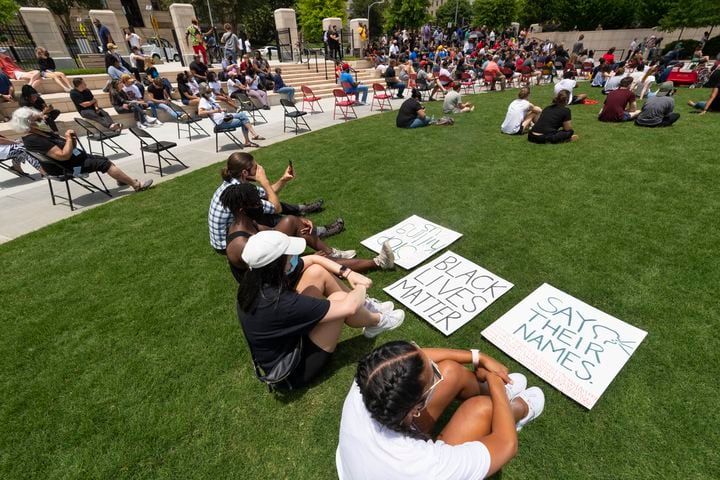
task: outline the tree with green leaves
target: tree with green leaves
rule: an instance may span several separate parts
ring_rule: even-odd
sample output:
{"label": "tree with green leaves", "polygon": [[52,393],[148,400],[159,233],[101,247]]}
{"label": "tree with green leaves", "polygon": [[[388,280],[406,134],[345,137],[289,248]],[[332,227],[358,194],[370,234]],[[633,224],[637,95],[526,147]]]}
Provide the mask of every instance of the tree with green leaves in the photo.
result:
{"label": "tree with green leaves", "polygon": [[0,23],[4,24],[13,20],[19,8],[19,6],[15,1],[11,0],[0,0]]}
{"label": "tree with green leaves", "polygon": [[297,0],[296,7],[300,18],[299,23],[301,27],[304,39],[308,41],[320,41],[322,38],[322,19],[330,17],[338,17],[344,20],[346,15],[345,4],[345,0]]}
{"label": "tree with green leaves", "polygon": [[457,9],[457,21],[459,25],[469,24],[472,23],[473,15],[473,10],[468,0],[456,0],[454,1],[447,1],[439,7],[436,13],[436,23],[444,28],[450,23],[455,24],[456,12]]}
{"label": "tree with green leaves", "polygon": [[509,26],[510,24],[518,19],[517,8],[517,4],[515,0],[476,0],[474,4],[475,22],[478,25],[485,25],[490,28],[499,29],[503,29]]}
{"label": "tree with green leaves", "polygon": [[429,6],[429,0],[389,0],[389,3],[385,9],[385,26],[386,30],[392,30],[400,28],[404,28],[413,31],[419,29],[428,19],[427,9]]}
{"label": "tree with green leaves", "polygon": [[660,22],[661,29],[668,31],[679,28],[694,28],[712,26],[720,24],[720,7],[716,1],[702,0],[675,0],[667,12]]}

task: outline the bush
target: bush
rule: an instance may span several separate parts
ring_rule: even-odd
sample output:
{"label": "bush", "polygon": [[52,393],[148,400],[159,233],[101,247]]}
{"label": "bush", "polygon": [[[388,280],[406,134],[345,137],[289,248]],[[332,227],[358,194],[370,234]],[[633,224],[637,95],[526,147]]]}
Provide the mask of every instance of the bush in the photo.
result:
{"label": "bush", "polygon": [[720,35],[714,37],[709,39],[706,43],[703,49],[703,53],[708,56],[712,59],[716,58],[720,52]]}
{"label": "bush", "polygon": [[690,59],[695,49],[700,42],[696,40],[688,39],[682,39],[680,40],[671,42],[665,45],[662,51],[662,55],[664,55],[675,48],[676,44],[681,43],[682,46],[679,58],[682,59]]}
{"label": "bush", "polygon": [[102,68],[87,68],[83,69],[78,68],[74,69],[63,69],[62,72],[69,76],[72,75],[82,75],[99,74],[106,73],[106,70]]}

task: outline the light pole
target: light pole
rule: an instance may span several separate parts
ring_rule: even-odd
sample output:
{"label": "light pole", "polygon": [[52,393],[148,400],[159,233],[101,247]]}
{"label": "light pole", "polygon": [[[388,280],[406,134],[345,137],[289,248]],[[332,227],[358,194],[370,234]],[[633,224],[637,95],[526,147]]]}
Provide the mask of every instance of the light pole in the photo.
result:
{"label": "light pole", "polygon": [[383,4],[385,0],[380,0],[372,3],[368,6],[367,24],[368,26],[368,41],[370,38],[370,11],[371,9],[374,5]]}
{"label": "light pole", "polygon": [[207,5],[208,9],[209,17],[211,23],[211,27],[215,27],[214,23],[209,0],[207,0]]}
{"label": "light pole", "polygon": [[459,7],[459,0],[457,0],[456,3],[455,20],[454,25],[457,30],[458,11]]}

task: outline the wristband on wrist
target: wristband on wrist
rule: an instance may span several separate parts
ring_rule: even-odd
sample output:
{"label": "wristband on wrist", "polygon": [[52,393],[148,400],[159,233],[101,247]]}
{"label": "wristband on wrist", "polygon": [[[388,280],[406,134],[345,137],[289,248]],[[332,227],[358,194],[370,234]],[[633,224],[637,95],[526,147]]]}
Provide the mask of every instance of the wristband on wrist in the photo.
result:
{"label": "wristband on wrist", "polygon": [[349,273],[346,275],[343,274],[350,269],[347,266],[343,265],[342,265],[339,270],[337,277],[342,278],[347,278],[347,275],[349,275]]}
{"label": "wristband on wrist", "polygon": [[473,367],[476,369],[480,366],[480,353],[478,349],[471,349]]}

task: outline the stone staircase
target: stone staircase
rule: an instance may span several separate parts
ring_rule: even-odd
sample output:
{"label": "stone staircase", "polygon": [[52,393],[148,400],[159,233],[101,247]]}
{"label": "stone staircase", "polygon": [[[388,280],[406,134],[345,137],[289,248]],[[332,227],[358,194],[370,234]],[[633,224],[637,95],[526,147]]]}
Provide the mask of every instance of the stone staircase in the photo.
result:
{"label": "stone staircase", "polygon": [[[313,62],[309,70],[307,64],[281,64],[283,79],[287,85],[295,87],[295,101],[301,100],[302,94],[299,88],[301,84],[309,86],[313,91],[315,95],[323,98],[332,96],[332,90],[338,87],[335,81],[333,62],[327,62],[327,80],[325,76],[325,69],[322,63],[318,63],[318,73]],[[68,94],[63,91],[53,80],[43,79],[38,89],[46,102],[62,112],[57,121],[58,127],[61,133],[68,128],[78,129],[74,119],[79,116]],[[99,104],[103,108],[118,122],[128,125],[134,125],[134,120],[132,114],[118,114],[111,105],[109,94],[102,91],[109,78],[106,74],[82,75]],[[361,68],[356,71],[357,80],[369,86],[377,79],[375,70],[371,68]],[[11,129],[8,123],[0,123],[0,134],[10,138],[19,138],[18,134]],[[17,103],[1,103],[0,108],[0,114],[10,116],[18,105]],[[174,86],[176,76],[182,69],[161,71],[161,76],[167,78]],[[280,95],[269,91],[267,100],[271,106],[279,105]],[[13,84],[18,97],[25,82],[14,80]],[[160,121],[171,121],[172,119],[161,111],[160,116]],[[181,107],[189,111],[192,107],[183,106],[176,95],[176,103]]]}

